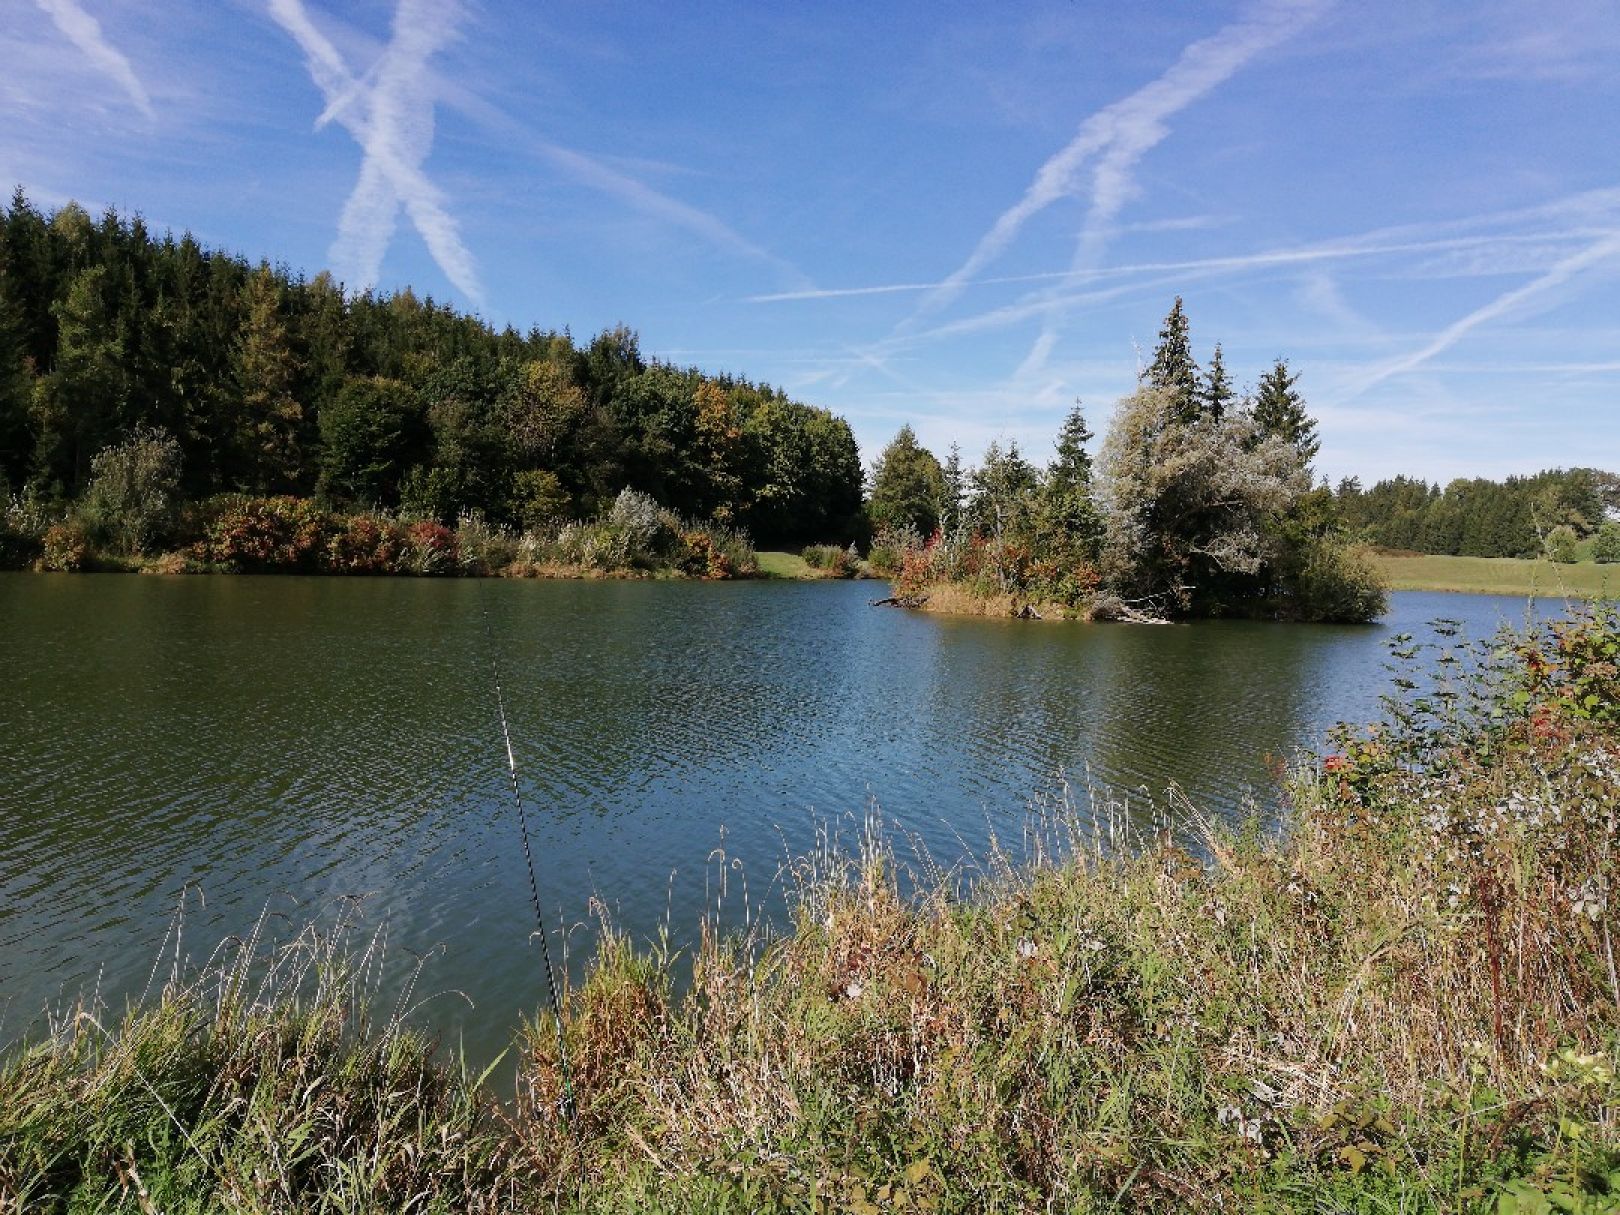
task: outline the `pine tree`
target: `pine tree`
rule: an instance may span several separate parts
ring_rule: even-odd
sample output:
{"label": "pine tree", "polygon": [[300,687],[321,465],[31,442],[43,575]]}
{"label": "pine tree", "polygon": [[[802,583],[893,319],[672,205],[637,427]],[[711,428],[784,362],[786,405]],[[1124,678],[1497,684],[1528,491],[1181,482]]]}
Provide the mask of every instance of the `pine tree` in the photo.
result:
{"label": "pine tree", "polygon": [[9,286],[4,262],[0,260],[0,479],[8,486],[20,486],[25,478],[30,444],[29,407],[32,396],[32,368],[25,355],[24,316]]}
{"label": "pine tree", "polygon": [[1205,373],[1200,391],[1200,405],[1204,415],[1218,421],[1225,415],[1235,396],[1230,376],[1225,367],[1222,346],[1218,341],[1214,348],[1210,363]]}
{"label": "pine tree", "polygon": [[1188,422],[1196,416],[1199,406],[1199,372],[1191,351],[1187,319],[1183,309],[1182,297],[1177,296],[1159,334],[1159,341],[1147,374],[1148,384],[1153,387],[1168,390],[1173,396],[1177,421]]}
{"label": "pine tree", "polygon": [[1254,418],[1263,437],[1281,437],[1298,449],[1302,465],[1308,468],[1320,446],[1316,431],[1317,423],[1306,411],[1303,398],[1296,388],[1299,374],[1290,372],[1286,360],[1279,357],[1271,370],[1262,377],[1256,392],[1253,408]]}

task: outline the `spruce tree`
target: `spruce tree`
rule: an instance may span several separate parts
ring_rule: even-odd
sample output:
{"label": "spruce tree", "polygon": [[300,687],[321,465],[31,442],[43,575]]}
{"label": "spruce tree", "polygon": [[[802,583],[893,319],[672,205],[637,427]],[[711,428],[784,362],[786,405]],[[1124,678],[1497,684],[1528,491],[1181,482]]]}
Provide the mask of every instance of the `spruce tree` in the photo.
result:
{"label": "spruce tree", "polygon": [[1200,403],[1203,414],[1216,421],[1221,421],[1235,397],[1230,376],[1225,367],[1222,346],[1217,341],[1212,354],[1211,361],[1204,375],[1200,391]]}
{"label": "spruce tree", "polygon": [[1306,411],[1303,398],[1296,387],[1300,375],[1290,372],[1286,360],[1279,358],[1271,369],[1261,379],[1256,392],[1253,408],[1254,418],[1263,437],[1282,437],[1298,450],[1303,465],[1308,468],[1319,448],[1315,420]]}
{"label": "spruce tree", "polygon": [[91,456],[115,439],[128,397],[128,373],[106,288],[107,267],[99,265],[83,270],[72,279],[65,297],[53,308],[58,324],[56,362],[51,374],[36,383],[33,410],[37,438],[35,456],[37,474],[77,491],[89,477]]}
{"label": "spruce tree", "polygon": [[1149,386],[1171,392],[1175,406],[1174,414],[1177,420],[1187,423],[1195,417],[1199,408],[1199,371],[1191,351],[1187,319],[1183,309],[1183,299],[1178,294],[1170,312],[1165,319],[1147,376]]}
{"label": "spruce tree", "polygon": [[1086,424],[1081,403],[1077,400],[1064,422],[1056,442],[1056,455],[1041,484],[1042,524],[1048,546],[1054,551],[1087,559],[1094,558],[1101,533],[1101,517],[1092,495],[1093,461],[1085,446],[1094,436]]}
{"label": "spruce tree", "polygon": [[1092,460],[1085,447],[1094,436],[1086,424],[1081,403],[1077,400],[1065,419],[1056,442],[1056,457],[1049,470],[1046,484],[1053,492],[1065,495],[1080,493],[1089,494],[1092,476]]}

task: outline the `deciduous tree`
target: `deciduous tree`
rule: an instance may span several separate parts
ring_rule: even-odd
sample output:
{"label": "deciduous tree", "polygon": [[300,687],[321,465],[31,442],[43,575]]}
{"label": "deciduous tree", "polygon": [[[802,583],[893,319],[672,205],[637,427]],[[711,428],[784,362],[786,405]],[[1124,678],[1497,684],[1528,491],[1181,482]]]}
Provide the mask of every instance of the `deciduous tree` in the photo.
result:
{"label": "deciduous tree", "polygon": [[939,507],[944,491],[943,471],[936,457],[919,443],[909,424],[903,426],[873,466],[870,511],[873,526],[880,531],[912,527],[925,536],[933,532],[939,524]]}

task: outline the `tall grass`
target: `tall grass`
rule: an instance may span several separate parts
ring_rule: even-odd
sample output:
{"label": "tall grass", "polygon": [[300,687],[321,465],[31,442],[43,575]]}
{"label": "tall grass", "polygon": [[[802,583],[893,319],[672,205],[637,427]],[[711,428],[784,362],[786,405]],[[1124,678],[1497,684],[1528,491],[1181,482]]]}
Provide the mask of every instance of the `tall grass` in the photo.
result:
{"label": "tall grass", "polygon": [[606,922],[584,977],[564,993],[561,1031],[570,1066],[567,1101],[554,1021],[542,1012],[518,1036],[516,1103],[505,1109],[393,1019],[365,1018],[340,951],[313,951],[297,983],[183,986],[109,1032],[71,1021],[0,1072],[0,1190],[43,1209],[143,1209],[140,1185],[203,1209],[503,1209],[540,1210],[1605,1212],[1620,1209],[1620,990],[1615,953],[1620,777],[1620,617],[1603,607],[1567,625],[1438,656],[1439,681],[1408,687],[1379,728],[1337,734],[1332,752],[1294,771],[1284,821],[1217,825],[1182,806],[1178,832],[1131,832],[1120,808],[1062,805],[1032,826],[1028,857],[990,856],[974,876],[902,872],[893,836],[873,826],[853,851],[817,851],[794,870],[791,922],[780,935],[703,932],[687,954],[637,945]]}
{"label": "tall grass", "polygon": [[341,928],[324,936],[310,929],[289,946],[261,952],[256,936],[188,982],[176,975],[158,999],[106,1025],[98,1009],[82,1005],[54,1025],[47,1038],[14,1050],[0,1075],[0,1208],[8,1211],[300,1211],[507,1210],[516,1141],[495,1099],[462,1066],[439,1058],[431,1041],[402,1023],[399,1005],[382,1012],[374,995],[379,941],[357,942]]}

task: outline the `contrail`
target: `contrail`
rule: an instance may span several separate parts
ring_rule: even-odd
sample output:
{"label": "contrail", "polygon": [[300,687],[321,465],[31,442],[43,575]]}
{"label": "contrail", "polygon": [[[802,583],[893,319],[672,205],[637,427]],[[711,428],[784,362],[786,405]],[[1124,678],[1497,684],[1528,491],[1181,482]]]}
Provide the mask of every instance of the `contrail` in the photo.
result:
{"label": "contrail", "polygon": [[594,188],[616,196],[637,209],[689,230],[714,245],[739,255],[771,265],[791,281],[808,284],[806,276],[793,265],[744,237],[710,214],[659,192],[639,181],[575,150],[538,139],[535,146],[542,155],[568,170],[576,179]]}
{"label": "contrail", "polygon": [[150,120],[155,117],[149,94],[136,75],[127,57],[107,42],[98,20],[87,12],[74,0],[35,0],[38,7],[48,15],[63,34],[98,67],[120,85],[143,116]]}
{"label": "contrail", "polygon": [[[1077,241],[1071,265],[1077,271],[1097,264],[1117,215],[1138,191],[1132,172],[1140,159],[1170,134],[1169,118],[1231,77],[1253,58],[1287,39],[1324,10],[1321,0],[1285,0],[1265,5],[1248,17],[1187,48],[1174,66],[1159,79],[1096,116],[1099,128],[1107,132],[1092,175],[1090,206]],[[1057,342],[1059,311],[1056,302],[1044,315],[1041,332],[1014,376],[1021,377],[1040,371]]]}
{"label": "contrail", "polygon": [[790,262],[745,237],[715,215],[666,194],[590,155],[538,136],[516,117],[452,80],[441,80],[437,89],[445,104],[481,124],[504,141],[502,147],[545,159],[566,172],[573,180],[618,200],[636,210],[683,229],[722,250],[768,265],[779,272],[784,281],[808,290],[812,285],[808,277]]}
{"label": "contrail", "polygon": [[1585,269],[1620,254],[1620,232],[1615,232],[1581,251],[1557,262],[1536,279],[1504,294],[1455,322],[1420,349],[1373,369],[1350,387],[1341,400],[1353,399],[1374,386],[1395,376],[1414,370],[1453,345],[1474,329],[1510,312],[1526,301],[1563,284]]}
{"label": "contrail", "polygon": [[440,191],[421,171],[434,135],[434,98],[426,86],[430,79],[428,60],[455,36],[456,4],[421,0],[401,0],[396,9],[391,41],[377,67],[363,79],[356,78],[332,43],[316,28],[300,0],[267,0],[270,15],[303,49],[310,75],[326,99],[326,107],[317,125],[336,120],[348,130],[364,152],[360,175],[339,219],[339,233],[331,254],[334,261],[350,269],[360,285],[375,285],[402,206],[435,260],[455,287],[477,303],[483,298],[474,263]]}
{"label": "contrail", "polygon": [[1103,156],[1094,176],[1092,209],[1085,228],[1090,233],[1114,215],[1133,190],[1128,172],[1142,154],[1167,136],[1166,120],[1225,81],[1255,56],[1289,37],[1324,8],[1320,0],[1272,0],[1247,18],[1185,48],[1175,64],[1158,79],[1086,119],[1069,144],[1044,163],[1021,199],[1000,216],[962,265],[922,302],[917,314],[935,311],[954,301],[968,281],[1009,246],[1026,221],[1056,201],[1075,192],[1083,165],[1093,156]]}
{"label": "contrail", "polygon": [[[1371,243],[1367,236],[1337,238],[1316,245],[1167,262],[1128,263],[1102,267],[986,277],[970,280],[963,286],[983,286],[1041,282],[1072,283],[1150,273],[1215,270],[1237,272],[1271,267],[1403,254],[1498,248],[1505,245],[1567,241],[1589,233],[1562,230],[1543,233],[1446,238],[1392,243]],[[941,281],[886,284],[841,288],[817,288],[742,296],[744,303],[794,302],[937,290]]]}

